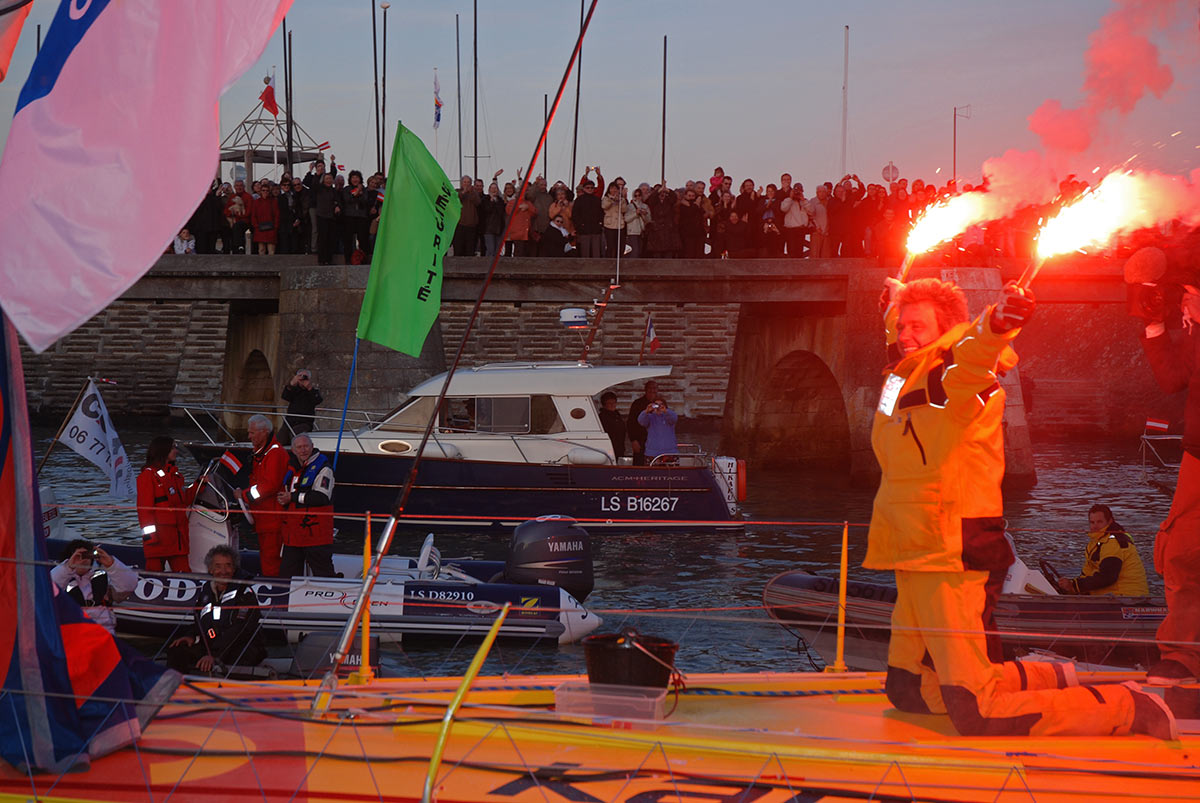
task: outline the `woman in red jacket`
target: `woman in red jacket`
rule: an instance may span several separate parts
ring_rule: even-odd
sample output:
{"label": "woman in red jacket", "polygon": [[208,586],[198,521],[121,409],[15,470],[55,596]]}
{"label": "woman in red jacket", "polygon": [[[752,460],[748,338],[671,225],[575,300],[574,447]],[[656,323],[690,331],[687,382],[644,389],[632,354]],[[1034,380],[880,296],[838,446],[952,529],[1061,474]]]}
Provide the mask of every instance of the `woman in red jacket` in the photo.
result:
{"label": "woman in red jacket", "polygon": [[142,529],[146,570],[163,571],[167,562],[173,572],[191,572],[188,556],[190,546],[187,516],[187,509],[194,497],[194,486],[184,486],[184,479],[175,464],[178,453],[174,440],[165,436],[154,437],[148,446],[146,463],[137,479],[137,503],[139,523]]}
{"label": "woman in red jacket", "polygon": [[278,196],[273,196],[269,182],[264,181],[260,197],[253,199],[249,210],[252,233],[252,240],[259,254],[275,254],[280,218]]}

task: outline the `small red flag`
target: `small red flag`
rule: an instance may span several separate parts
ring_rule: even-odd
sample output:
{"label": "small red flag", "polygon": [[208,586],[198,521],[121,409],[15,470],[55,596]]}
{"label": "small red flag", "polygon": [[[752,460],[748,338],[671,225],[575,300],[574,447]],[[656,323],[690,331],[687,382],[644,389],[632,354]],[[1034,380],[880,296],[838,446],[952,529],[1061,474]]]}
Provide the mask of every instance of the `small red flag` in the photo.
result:
{"label": "small red flag", "polygon": [[1147,432],[1159,432],[1164,433],[1169,430],[1169,422],[1164,420],[1152,418],[1148,418],[1146,422],[1145,428]]}
{"label": "small red flag", "polygon": [[274,75],[264,79],[265,87],[259,98],[262,102],[264,110],[270,113],[274,116],[278,116],[279,108],[275,98]]}

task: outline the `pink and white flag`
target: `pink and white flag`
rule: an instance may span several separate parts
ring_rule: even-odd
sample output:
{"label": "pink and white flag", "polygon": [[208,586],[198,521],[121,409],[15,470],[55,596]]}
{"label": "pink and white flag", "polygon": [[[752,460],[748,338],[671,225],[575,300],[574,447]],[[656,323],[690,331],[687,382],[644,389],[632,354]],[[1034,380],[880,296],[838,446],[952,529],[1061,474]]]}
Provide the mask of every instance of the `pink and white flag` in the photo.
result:
{"label": "pink and white flag", "polygon": [[219,142],[218,99],[259,57],[293,0],[62,0],[20,95],[0,167],[0,304],[32,348],[40,352],[102,310],[138,280],[192,214],[216,173]]}

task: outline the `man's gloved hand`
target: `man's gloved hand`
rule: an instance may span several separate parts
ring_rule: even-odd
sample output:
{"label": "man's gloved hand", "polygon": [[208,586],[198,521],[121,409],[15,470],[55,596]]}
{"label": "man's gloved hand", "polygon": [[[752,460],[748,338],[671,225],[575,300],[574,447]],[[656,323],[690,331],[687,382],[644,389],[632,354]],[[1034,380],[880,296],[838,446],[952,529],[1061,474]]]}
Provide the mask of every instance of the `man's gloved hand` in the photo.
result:
{"label": "man's gloved hand", "polygon": [[1002,290],[1002,296],[991,317],[990,326],[995,333],[1002,334],[1017,328],[1023,327],[1032,317],[1036,301],[1030,289],[1021,289],[1014,283],[1010,283]]}
{"label": "man's gloved hand", "polygon": [[1131,316],[1141,318],[1147,325],[1160,324],[1165,321],[1167,309],[1165,299],[1161,287],[1156,284],[1139,284],[1130,286],[1129,303],[1129,311]]}

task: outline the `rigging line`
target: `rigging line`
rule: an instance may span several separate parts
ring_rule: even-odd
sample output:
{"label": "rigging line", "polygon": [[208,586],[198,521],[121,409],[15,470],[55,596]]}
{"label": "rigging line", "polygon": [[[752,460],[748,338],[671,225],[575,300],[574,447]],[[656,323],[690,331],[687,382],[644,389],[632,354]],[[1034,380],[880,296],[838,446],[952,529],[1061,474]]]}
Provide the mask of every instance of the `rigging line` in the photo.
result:
{"label": "rigging line", "polygon": [[[39,799],[39,797],[33,771],[33,763],[29,757],[24,738],[20,739],[22,752],[22,756],[33,794],[35,800]],[[8,697],[13,714],[13,720],[14,728],[18,728],[21,720],[16,708],[15,697],[6,688],[0,698]]]}
{"label": "rigging line", "polygon": [[250,752],[246,738],[236,718],[236,712],[230,711],[230,719],[237,732],[242,745],[245,756],[249,763],[262,797],[264,803],[268,803],[268,799],[261,778],[255,765],[254,759]]}
{"label": "rigging line", "polygon": [[114,703],[108,712],[96,727],[88,738],[83,741],[78,752],[73,755],[62,772],[58,776],[45,793],[48,797],[64,777],[74,769],[80,758],[85,752],[92,742],[99,734],[109,719],[117,709],[120,703]]}

